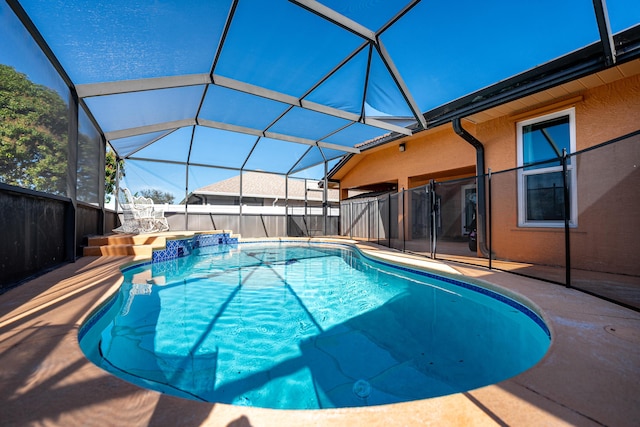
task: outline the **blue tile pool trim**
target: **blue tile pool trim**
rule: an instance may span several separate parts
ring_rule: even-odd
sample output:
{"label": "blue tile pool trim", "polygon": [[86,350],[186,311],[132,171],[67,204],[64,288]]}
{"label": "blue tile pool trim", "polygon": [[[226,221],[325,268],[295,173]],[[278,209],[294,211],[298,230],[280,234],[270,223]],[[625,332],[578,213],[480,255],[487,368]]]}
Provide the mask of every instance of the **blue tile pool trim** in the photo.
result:
{"label": "blue tile pool trim", "polygon": [[218,233],[214,234],[197,234],[192,237],[181,239],[177,239],[167,240],[165,249],[153,250],[151,260],[134,264],[120,269],[123,273],[130,270],[144,266],[188,256],[196,249],[206,247],[235,244],[238,244],[238,237],[231,237],[230,233]]}
{"label": "blue tile pool trim", "polygon": [[87,332],[94,326],[115,303],[117,299],[118,291],[110,297],[99,307],[97,311],[90,316],[81,326],[78,333],[78,342],[82,341]]}
{"label": "blue tile pool trim", "polygon": [[369,257],[361,252],[360,254],[369,261],[373,263],[382,265],[388,268],[407,272],[429,278],[438,280],[476,292],[497,300],[518,310],[533,320],[546,334],[551,339],[551,334],[549,328],[540,316],[535,312],[525,305],[511,298],[492,290],[470,283],[449,277],[436,274],[425,271],[390,263],[377,259]]}
{"label": "blue tile pool trim", "polygon": [[166,248],[162,250],[154,250],[152,254],[152,262],[154,263],[173,259],[190,255],[196,249],[202,247],[215,246],[229,244],[237,244],[239,240],[235,237],[231,237],[229,233],[222,233],[218,234],[198,234],[189,238],[173,240],[167,240]]}

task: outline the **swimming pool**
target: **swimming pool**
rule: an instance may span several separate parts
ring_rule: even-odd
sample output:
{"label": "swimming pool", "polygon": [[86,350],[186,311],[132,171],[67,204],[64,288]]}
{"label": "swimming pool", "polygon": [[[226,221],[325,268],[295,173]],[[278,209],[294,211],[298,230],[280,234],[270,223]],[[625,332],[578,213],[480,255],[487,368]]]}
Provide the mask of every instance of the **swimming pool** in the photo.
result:
{"label": "swimming pool", "polygon": [[444,277],[374,259],[347,245],[308,243],[246,243],[195,248],[188,256],[126,267],[122,288],[85,323],[80,331],[80,346],[93,363],[126,380],[148,388],[191,399],[282,409],[310,409],[375,405],[427,398],[465,391],[504,380],[531,367],[544,356],[550,343],[549,331],[540,317],[523,303],[458,278]]}

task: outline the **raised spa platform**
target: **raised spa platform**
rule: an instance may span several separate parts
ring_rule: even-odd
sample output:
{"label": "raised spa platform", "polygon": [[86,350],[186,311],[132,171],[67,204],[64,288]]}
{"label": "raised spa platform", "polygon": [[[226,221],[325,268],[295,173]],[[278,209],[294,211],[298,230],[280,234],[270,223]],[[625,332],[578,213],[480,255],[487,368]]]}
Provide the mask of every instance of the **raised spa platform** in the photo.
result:
{"label": "raised spa platform", "polygon": [[[211,230],[199,232],[178,231],[144,234],[114,234],[106,236],[94,236],[88,238],[88,245],[83,248],[83,256],[129,256],[131,255],[142,258],[152,258],[154,251],[159,252],[169,249],[175,243],[170,243],[169,247],[167,242],[182,241],[189,241],[198,242],[197,245],[207,246],[215,242],[220,243],[221,238],[225,244],[235,239],[236,243],[240,235],[233,234],[231,230]],[[178,246],[185,246],[185,244],[179,245]]]}

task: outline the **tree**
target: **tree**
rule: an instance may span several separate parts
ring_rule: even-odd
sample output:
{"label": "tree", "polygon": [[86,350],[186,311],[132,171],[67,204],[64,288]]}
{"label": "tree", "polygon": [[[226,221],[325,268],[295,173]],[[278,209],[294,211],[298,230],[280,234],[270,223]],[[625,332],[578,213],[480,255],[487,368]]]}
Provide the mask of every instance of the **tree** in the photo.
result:
{"label": "tree", "polygon": [[[107,150],[105,157],[105,195],[107,203],[111,200],[111,195],[115,194],[115,188],[116,182],[125,176],[125,172],[124,161],[122,160],[117,161],[115,153],[111,150]],[[119,162],[119,176],[117,176],[118,167],[116,166]]]}
{"label": "tree", "polygon": [[[0,64],[0,182],[38,191],[61,195],[66,195],[67,191],[66,185],[68,154],[69,109],[66,101],[55,91],[47,87],[31,82],[26,75],[7,65]],[[97,197],[98,185],[96,168],[98,152],[94,139],[79,132],[78,151],[79,160],[78,181],[78,193],[93,200]],[[124,176],[124,162],[120,159],[120,176],[116,178],[116,158],[113,151],[108,150],[106,154],[105,175],[105,196],[108,202],[114,193],[116,180]]]}
{"label": "tree", "polygon": [[168,192],[164,192],[160,190],[154,189],[145,189],[135,194],[138,195],[149,198],[153,200],[155,204],[162,204],[166,203],[173,204],[175,197],[172,193]]}
{"label": "tree", "polygon": [[62,195],[66,195],[67,160],[68,156],[67,149],[69,122],[69,110],[67,104],[57,92],[44,86],[35,84],[28,79],[26,75],[18,72],[12,67],[0,64],[0,182],[39,191]]}

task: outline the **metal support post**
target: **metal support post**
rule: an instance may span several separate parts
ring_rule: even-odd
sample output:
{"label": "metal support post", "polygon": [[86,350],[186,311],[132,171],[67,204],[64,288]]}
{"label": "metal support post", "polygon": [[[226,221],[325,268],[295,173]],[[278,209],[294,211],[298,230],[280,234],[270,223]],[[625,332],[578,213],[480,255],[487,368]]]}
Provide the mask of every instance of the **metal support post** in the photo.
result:
{"label": "metal support post", "polygon": [[285,228],[286,236],[290,238],[289,231],[290,233],[289,222],[289,206],[288,202],[289,202],[288,196],[289,192],[289,177],[287,174],[285,177]]}
{"label": "metal support post", "polygon": [[488,217],[489,229],[486,235],[488,237],[489,245],[489,269],[492,270],[492,233],[493,229],[492,228],[492,199],[491,201],[492,195],[491,191],[492,189],[492,172],[490,167],[488,170],[488,182],[487,189],[488,193],[487,195],[488,201],[487,199],[488,205]]}
{"label": "metal support post", "polygon": [[121,160],[119,156],[116,156],[116,168],[115,191],[115,213],[117,221],[115,225],[116,227],[120,225],[119,222],[119,202],[120,180],[121,173],[120,168],[120,162]]}
{"label": "metal support post", "polygon": [[402,194],[401,192],[402,198],[401,202],[402,204],[402,225],[403,245],[403,252],[407,251],[406,250],[406,226],[405,205],[405,191],[407,190],[402,189]]}
{"label": "metal support post", "polygon": [[[98,200],[100,211],[99,210],[98,234],[103,236],[105,233],[106,226],[105,197],[105,185],[98,185]],[[100,136],[100,151],[98,165],[106,165],[106,142],[104,138]],[[104,167],[99,167],[99,183],[105,182],[105,177],[106,173]]]}
{"label": "metal support post", "polygon": [[352,238],[353,238],[353,203],[351,200],[349,203],[349,237]]}
{"label": "metal support post", "polygon": [[78,159],[78,98],[73,92],[69,104],[68,151],[66,180],[67,196],[71,201],[65,205],[65,256],[67,261],[75,262],[77,254],[76,252],[77,230],[77,181]]}
{"label": "metal support post", "polygon": [[243,215],[242,217],[243,212],[242,208],[243,188],[243,171],[241,168],[239,178],[240,187],[239,192],[239,218],[238,231],[241,236],[242,234],[242,221]]}
{"label": "metal support post", "polygon": [[185,230],[189,230],[188,216],[189,194],[188,190],[189,186],[189,168],[188,164],[184,167],[186,168],[185,185]]}
{"label": "metal support post", "polygon": [[388,241],[388,247],[391,247],[391,234],[392,236],[391,229],[391,195],[389,192],[388,197],[388,233],[387,231],[388,237],[387,235]]}
{"label": "metal support post", "polygon": [[564,220],[565,242],[565,283],[565,287],[571,287],[571,267],[570,244],[570,211],[571,211],[568,173],[567,164],[567,155],[566,148],[563,148],[562,157],[563,178],[564,196]]}
{"label": "metal support post", "polygon": [[328,177],[327,179],[328,171],[328,163],[325,159],[324,164],[324,170],[323,203],[323,215],[324,219],[323,224],[323,235],[327,237],[328,223],[327,225],[328,219],[328,212],[329,208],[328,203]]}
{"label": "metal support post", "polygon": [[435,181],[431,179],[429,186],[430,186],[431,200],[431,258],[434,259],[436,258],[437,228],[437,223],[438,207],[436,194],[435,189]]}

